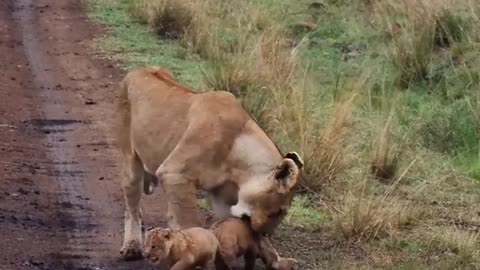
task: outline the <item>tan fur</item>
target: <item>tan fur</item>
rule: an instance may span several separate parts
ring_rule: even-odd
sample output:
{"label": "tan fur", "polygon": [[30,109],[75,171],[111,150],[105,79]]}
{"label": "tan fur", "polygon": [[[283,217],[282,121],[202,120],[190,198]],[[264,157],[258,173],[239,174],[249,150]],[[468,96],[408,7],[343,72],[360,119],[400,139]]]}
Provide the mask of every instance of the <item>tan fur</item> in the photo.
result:
{"label": "tan fur", "polygon": [[219,248],[218,241],[211,231],[198,227],[194,227],[183,230],[176,230],[157,228],[148,231],[146,235],[144,250],[144,257],[152,263],[157,264],[164,263],[172,270],[192,269],[197,266],[203,267],[201,269],[211,270],[215,269],[215,258]]}
{"label": "tan fur", "polygon": [[172,228],[185,228],[202,225],[197,207],[195,193],[199,189],[209,192],[217,217],[240,216],[246,215],[251,217],[253,230],[261,232],[271,232],[281,221],[290,205],[293,187],[297,182],[302,164],[301,160],[294,152],[283,156],[273,142],[241,106],[234,96],[229,93],[221,91],[197,93],[178,83],[170,72],[158,67],[148,67],[130,71],[122,80],[117,109],[117,120],[114,132],[117,144],[122,153],[123,191],[126,199],[125,230],[124,244],[121,252],[125,258],[138,257],[141,240],[141,221],[140,198],[142,192],[150,194],[158,181],[166,190],[169,225]]}
{"label": "tan fur", "polygon": [[[281,270],[289,270],[294,269],[296,260],[289,258],[281,258],[266,237],[253,231],[247,222],[237,218],[229,218],[224,220],[215,222],[211,227],[211,229],[218,240],[220,247],[220,253],[228,267],[224,267],[227,269],[232,269],[232,262],[237,258],[243,256],[245,261],[245,270],[253,270],[255,265],[255,261],[258,257],[262,260],[268,269]],[[218,266],[216,270],[220,270]]]}

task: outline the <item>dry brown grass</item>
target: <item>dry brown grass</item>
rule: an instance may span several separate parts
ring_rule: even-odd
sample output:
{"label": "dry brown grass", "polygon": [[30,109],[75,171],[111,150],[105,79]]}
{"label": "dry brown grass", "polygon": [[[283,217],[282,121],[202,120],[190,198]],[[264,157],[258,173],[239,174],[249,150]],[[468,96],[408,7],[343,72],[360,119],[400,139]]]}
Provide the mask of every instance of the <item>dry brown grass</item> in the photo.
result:
{"label": "dry brown grass", "polygon": [[441,227],[432,229],[429,235],[430,240],[430,244],[439,251],[444,252],[449,252],[454,254],[458,256],[458,263],[466,264],[473,260],[478,260],[478,256],[480,256],[480,236],[479,232],[462,230],[458,228],[454,227]]}
{"label": "dry brown grass", "polygon": [[372,153],[370,169],[373,176],[382,182],[387,183],[395,179],[398,171],[399,165],[400,151],[399,146],[392,142],[391,126],[392,124],[393,113],[390,114],[387,120],[386,120],[377,137],[375,137],[372,143]]}
{"label": "dry brown grass", "polygon": [[419,0],[393,1],[389,0],[380,2],[377,4],[377,16],[382,20],[386,21],[387,28],[392,38],[392,42],[391,55],[393,63],[397,66],[400,72],[400,84],[404,87],[408,87],[411,82],[417,81],[425,78],[428,74],[432,60],[434,49],[433,43],[436,29],[437,16],[440,12],[439,8],[440,4],[435,1],[427,0]]}
{"label": "dry brown grass", "polygon": [[446,0],[407,0],[401,1],[387,0],[375,2],[374,8],[377,20],[382,22],[387,33],[391,40],[390,57],[399,70],[399,81],[401,86],[405,88],[409,87],[411,83],[428,78],[432,64],[438,48],[450,47],[453,43],[468,39],[472,41],[478,41],[480,37],[480,28],[478,27],[480,6],[477,1],[465,0],[450,1]]}
{"label": "dry brown grass", "polygon": [[346,192],[339,202],[336,203],[336,208],[332,211],[333,221],[336,226],[335,228],[345,239],[357,241],[374,239],[379,237],[383,237],[395,234],[399,230],[403,227],[412,224],[418,217],[420,212],[406,201],[399,198],[399,197],[387,194],[380,196],[372,194],[370,195],[366,194],[364,189],[357,191],[350,191]]}
{"label": "dry brown grass", "polygon": [[356,95],[352,94],[348,98],[336,104],[332,114],[330,115],[328,124],[320,133],[315,136],[310,135],[316,131],[311,129],[311,127],[315,128],[315,124],[308,124],[309,128],[305,133],[303,143],[300,148],[305,156],[305,160],[309,160],[310,163],[306,162],[304,184],[310,191],[319,191],[326,185],[332,184],[344,170],[346,167],[346,153],[345,136],[349,126],[351,115],[355,107],[354,103]]}
{"label": "dry brown grass", "polygon": [[143,23],[147,24],[158,34],[163,37],[181,40],[181,44],[185,45],[196,50],[201,50],[205,43],[210,29],[214,23],[214,18],[210,16],[211,1],[207,0],[203,1],[183,0],[130,0],[128,3],[128,11],[131,17]]}
{"label": "dry brown grass", "polygon": [[[290,84],[294,78],[294,74],[298,63],[296,58],[290,54],[290,49],[286,45],[283,35],[277,28],[268,29],[264,32],[256,34],[246,32],[242,33],[238,33],[238,42],[232,52],[227,51],[218,44],[212,49],[215,53],[209,60],[209,69],[204,73],[207,85],[212,89],[229,91],[241,99],[245,107],[260,123],[266,129],[270,129],[269,118],[272,113],[273,104],[279,105],[279,102],[285,101],[291,90]],[[281,104],[287,107],[288,104]]]}
{"label": "dry brown grass", "polygon": [[[212,89],[229,91],[241,98],[245,107],[256,119],[264,129],[274,137],[286,151],[293,149],[301,153],[305,161],[305,176],[302,182],[302,186],[309,191],[319,191],[323,185],[333,182],[345,167],[345,149],[344,140],[351,114],[354,108],[355,93],[333,105],[333,112],[313,107],[309,102],[309,77],[303,77],[299,66],[298,53],[303,44],[293,48],[289,47],[283,32],[273,28],[257,34],[251,34],[246,38],[240,38],[240,42],[232,53],[217,47],[216,56],[210,59],[210,69],[205,72],[206,83]],[[319,122],[326,118],[317,116],[331,112],[328,123],[325,125]],[[325,126],[322,131],[321,126]]]}

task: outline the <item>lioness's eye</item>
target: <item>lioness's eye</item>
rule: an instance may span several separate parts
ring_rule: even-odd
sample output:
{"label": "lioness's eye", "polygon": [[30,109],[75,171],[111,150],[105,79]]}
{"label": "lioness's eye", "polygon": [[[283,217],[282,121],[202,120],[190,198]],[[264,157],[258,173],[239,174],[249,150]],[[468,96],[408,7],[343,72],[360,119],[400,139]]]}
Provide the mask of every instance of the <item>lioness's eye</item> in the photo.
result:
{"label": "lioness's eye", "polygon": [[156,246],[154,245],[150,248],[155,249],[156,249]]}

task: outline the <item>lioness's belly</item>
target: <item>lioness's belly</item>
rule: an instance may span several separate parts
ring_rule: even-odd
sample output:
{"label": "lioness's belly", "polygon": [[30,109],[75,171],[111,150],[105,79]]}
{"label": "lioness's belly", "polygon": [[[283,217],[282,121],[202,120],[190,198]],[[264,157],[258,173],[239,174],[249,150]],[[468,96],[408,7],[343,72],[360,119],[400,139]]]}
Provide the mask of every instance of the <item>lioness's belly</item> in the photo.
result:
{"label": "lioness's belly", "polygon": [[136,117],[132,114],[131,131],[131,138],[134,150],[140,158],[148,172],[153,174],[175,148],[182,138],[187,125],[187,119],[177,120],[175,116],[171,113],[159,110],[140,109]]}
{"label": "lioness's belly", "polygon": [[148,132],[137,134],[133,135],[133,146],[135,151],[144,165],[144,167],[149,173],[154,174],[160,166],[171,153],[174,149],[178,143],[179,139],[168,134],[159,134],[156,136],[147,136]]}

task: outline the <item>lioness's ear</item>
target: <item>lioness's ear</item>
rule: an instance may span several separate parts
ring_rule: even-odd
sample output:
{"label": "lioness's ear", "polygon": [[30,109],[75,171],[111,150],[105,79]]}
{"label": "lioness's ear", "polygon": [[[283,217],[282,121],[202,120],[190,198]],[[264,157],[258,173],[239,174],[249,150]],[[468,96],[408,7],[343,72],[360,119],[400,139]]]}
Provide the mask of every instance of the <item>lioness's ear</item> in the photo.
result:
{"label": "lioness's ear", "polygon": [[302,158],[297,154],[299,153],[294,152],[290,152],[286,154],[285,157],[286,158],[293,160],[300,170],[301,169],[302,169],[304,165]]}
{"label": "lioness's ear", "polygon": [[289,158],[285,158],[277,168],[274,174],[275,179],[279,183],[281,187],[285,188],[288,190],[295,185],[296,182],[298,177],[295,177],[299,174],[299,169],[295,162],[291,159]]}

